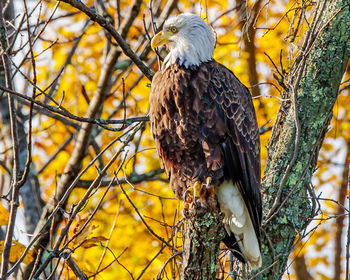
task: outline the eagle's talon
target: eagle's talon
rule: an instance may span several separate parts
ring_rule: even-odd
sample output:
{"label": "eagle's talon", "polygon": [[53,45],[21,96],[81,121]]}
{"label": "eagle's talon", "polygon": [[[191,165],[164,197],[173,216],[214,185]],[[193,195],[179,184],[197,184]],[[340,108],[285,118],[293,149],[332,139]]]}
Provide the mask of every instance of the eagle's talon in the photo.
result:
{"label": "eagle's talon", "polygon": [[183,194],[183,201],[188,204],[193,203],[196,205],[197,205],[197,201],[200,196],[201,188],[202,186],[200,182],[196,181],[193,185],[187,188]]}
{"label": "eagle's talon", "polygon": [[201,187],[201,183],[197,181],[196,181],[192,187],[193,189],[193,199],[195,204],[197,205],[197,198],[201,197],[200,196]]}
{"label": "eagle's talon", "polygon": [[212,176],[211,178],[210,176],[206,178],[206,182],[205,185],[206,189],[209,189],[212,181]]}
{"label": "eagle's talon", "polygon": [[186,200],[184,203],[184,211],[188,211],[189,207],[189,204]]}
{"label": "eagle's talon", "polygon": [[183,194],[182,197],[182,198],[184,202],[189,202],[187,201],[188,199],[188,193],[191,191],[188,189],[186,189]]}

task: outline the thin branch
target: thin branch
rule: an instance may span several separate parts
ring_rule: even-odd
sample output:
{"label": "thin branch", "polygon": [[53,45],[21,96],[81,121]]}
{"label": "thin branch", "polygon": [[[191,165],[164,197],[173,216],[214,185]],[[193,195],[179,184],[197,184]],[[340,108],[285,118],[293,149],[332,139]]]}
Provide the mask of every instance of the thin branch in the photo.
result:
{"label": "thin branch", "polygon": [[88,277],[79,267],[74,261],[69,252],[68,257],[65,258],[65,260],[70,269],[71,269],[77,278],[77,279],[82,280],[86,280],[90,279]]}
{"label": "thin branch", "polygon": [[61,1],[69,4],[78,9],[84,13],[93,21],[98,23],[102,27],[108,31],[117,42],[122,49],[125,54],[132,60],[145,75],[151,81],[154,74],[142,61],[131,49],[130,47],[119,33],[114,29],[113,24],[90,8],[85,5],[79,0],[61,0]]}
{"label": "thin branch", "polygon": [[[29,250],[37,241],[40,238],[45,234],[47,228],[50,226],[53,219],[56,216],[57,212],[61,210],[62,205],[64,205],[69,196],[71,192],[74,188],[82,175],[94,164],[101,155],[113,145],[133,130],[138,131],[138,124],[132,128],[123,133],[123,134],[115,139],[110,143],[102,150],[100,154],[96,155],[96,157],[79,173],[68,187],[66,191],[62,197],[57,203],[56,207],[52,210],[50,214],[45,220],[44,224],[39,228],[31,241],[26,248],[26,249],[20,258],[16,262],[8,273],[10,274],[18,267],[25,257]],[[102,170],[91,185],[86,193],[91,193],[96,186],[96,182],[101,179]],[[111,165],[109,163],[104,169],[104,170]],[[77,208],[79,204],[78,203]]]}
{"label": "thin branch", "polygon": [[160,268],[160,272],[157,275],[156,280],[163,279],[162,274],[164,273],[166,265],[170,262],[175,258],[178,256],[182,255],[183,252],[182,251],[178,251],[176,252],[169,257],[164,263],[161,269]]}
{"label": "thin branch", "polygon": [[95,277],[100,273],[109,267],[115,262],[116,262],[121,266],[128,272],[131,277],[131,279],[135,279],[134,278],[132,274],[125,266],[120,263],[118,259],[125,253],[128,248],[128,247],[125,248],[120,255],[116,257],[112,250],[107,247],[106,247],[109,252],[113,255],[114,259],[111,263],[106,266],[98,271],[92,275],[89,276],[89,278]]}
{"label": "thin branch", "polygon": [[0,89],[11,94],[21,98],[34,103],[39,106],[40,106],[50,111],[64,116],[74,120],[86,123],[96,124],[107,130],[114,131],[118,131],[118,128],[114,129],[105,125],[112,124],[124,124],[128,126],[135,122],[146,121],[150,120],[148,116],[138,117],[133,117],[125,119],[121,119],[109,120],[94,118],[79,117],[70,113],[67,109],[62,110],[62,107],[57,107],[45,104],[41,102],[30,97],[24,95],[9,88],[4,87],[0,85]]}
{"label": "thin branch", "polygon": [[[134,129],[126,138],[123,144],[117,152],[112,156],[110,160],[103,169],[99,172],[97,176],[89,188],[83,196],[72,212],[70,217],[65,226],[61,231],[61,233],[52,251],[43,262],[34,274],[34,278],[39,277],[39,276],[53,258],[55,258],[58,251],[75,217],[85,204],[87,200],[90,196],[93,191],[97,188],[100,181],[110,167],[116,160],[124,150],[124,149],[133,138],[136,133],[140,128],[138,124]],[[64,204],[63,198],[67,199],[70,193],[69,189],[72,188],[72,184],[65,193],[58,206]],[[74,182],[72,183],[74,188],[74,186],[78,179],[79,178],[75,178]],[[55,212],[57,208],[51,213],[50,218]]]}
{"label": "thin branch", "polygon": [[[65,248],[67,248],[70,242],[71,242],[82,233],[87,226],[93,218],[97,211],[100,207],[103,201],[109,190],[113,185],[113,183],[116,179],[117,182],[117,177],[115,176],[110,183],[97,204],[97,205],[93,211],[89,216],[85,223],[80,227],[78,232],[75,233],[73,237],[66,241],[65,245],[64,243]],[[124,158],[119,165],[118,170],[114,173],[116,174],[120,171],[127,155],[127,153],[126,151]]]}
{"label": "thin branch", "polygon": [[120,200],[118,206],[113,222],[112,226],[110,230],[109,235],[107,239],[106,244],[102,247],[104,247],[104,249],[100,258],[100,260],[97,268],[95,274],[94,279],[95,279],[97,275],[102,264],[103,259],[107,251],[107,248],[111,239],[112,235],[113,232],[116,226],[117,220],[119,216],[120,210],[123,205],[123,200]]}
{"label": "thin branch", "polygon": [[[7,274],[8,268],[13,235],[14,231],[15,222],[17,214],[17,209],[19,205],[19,189],[18,184],[20,168],[19,157],[18,137],[17,133],[17,129],[16,110],[13,96],[10,94],[8,94],[8,100],[10,116],[10,122],[12,143],[13,157],[13,164],[12,181],[10,187],[11,193],[12,193],[10,205],[10,212],[9,221],[6,234],[4,246],[2,253],[1,272],[0,278],[3,280],[7,279]],[[5,82],[7,88],[12,89],[11,73],[9,57],[6,51],[7,49],[8,43],[6,35],[6,26],[3,11],[3,1],[0,1],[0,26],[1,30],[0,37],[0,42],[2,54],[1,54],[3,69],[5,76]]]}
{"label": "thin branch", "polygon": [[68,54],[66,59],[64,63],[61,67],[56,76],[53,80],[52,83],[43,91],[45,92],[50,88],[44,103],[48,103],[49,99],[48,97],[52,97],[54,94],[54,92],[58,86],[60,79],[66,68],[71,62],[71,60],[76,51],[77,48],[81,40],[89,26],[89,21],[86,21],[84,25],[82,30],[81,35],[76,38],[75,37],[74,43],[69,53]]}
{"label": "thin branch", "polygon": [[[30,102],[29,116],[29,120],[28,123],[29,123],[27,139],[27,159],[25,165],[24,171],[18,183],[18,187],[19,187],[23,186],[26,180],[29,173],[30,167],[32,160],[32,127],[33,109],[34,103]],[[33,48],[30,30],[28,29],[28,39],[31,58],[31,62],[33,70],[33,83],[36,84],[37,80],[36,67],[36,63],[35,61]],[[28,9],[25,0],[23,2],[25,9],[26,18],[27,26],[29,27]],[[32,95],[32,99],[35,99],[36,93],[36,89],[37,88],[33,87]]]}
{"label": "thin branch", "polygon": [[120,187],[122,191],[125,196],[136,212],[139,217],[150,233],[162,242],[164,243],[171,248],[172,246],[172,245],[168,243],[169,242],[165,240],[154,232],[146,222],[136,206],[135,205],[125,191],[122,185],[123,184],[119,184]]}
{"label": "thin branch", "polygon": [[[58,114],[54,113],[46,108],[40,106],[34,103],[33,110],[48,117],[56,120],[61,122],[61,123],[65,125],[70,126],[75,129],[79,130],[80,129],[80,125],[66,117]],[[26,100],[15,96],[16,99],[18,103],[19,103],[26,106],[30,106],[31,102],[29,102]]]}
{"label": "thin branch", "polygon": [[149,261],[145,267],[141,272],[140,275],[135,279],[137,280],[141,279],[141,278],[145,272],[154,260],[159,256],[166,246],[166,244],[164,244],[154,257]]}
{"label": "thin branch", "polygon": [[[101,184],[101,187],[108,186],[112,181],[112,185],[117,185],[127,183],[135,184],[147,181],[159,180],[160,178],[155,176],[162,174],[165,170],[158,168],[160,169],[156,169],[140,174],[135,173],[130,175],[130,176],[125,178],[119,179],[113,183],[113,180],[108,179],[106,180],[102,180],[100,184]],[[88,180],[81,180],[77,183],[77,187],[82,188],[86,188],[90,185],[92,181]]]}
{"label": "thin branch", "polygon": [[56,158],[58,154],[66,148],[72,140],[75,134],[73,132],[60,146],[56,151],[56,152],[52,154],[46,162],[37,172],[38,174],[42,173],[51,162]]}

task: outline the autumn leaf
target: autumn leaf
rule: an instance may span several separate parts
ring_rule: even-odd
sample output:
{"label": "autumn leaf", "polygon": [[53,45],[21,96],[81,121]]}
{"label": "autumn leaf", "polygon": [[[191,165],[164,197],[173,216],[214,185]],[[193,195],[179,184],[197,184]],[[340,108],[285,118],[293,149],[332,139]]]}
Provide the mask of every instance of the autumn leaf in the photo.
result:
{"label": "autumn leaf", "polygon": [[0,203],[0,226],[5,225],[9,224],[8,223],[9,217],[9,213],[7,209]]}
{"label": "autumn leaf", "polygon": [[[26,248],[26,246],[22,244],[17,241],[13,240],[12,243],[10,252],[10,256],[9,261],[13,263],[20,259],[24,252]],[[22,262],[23,263],[28,265],[29,264],[34,261],[33,255],[33,251],[29,250]],[[4,251],[3,250],[5,241],[1,239],[0,244],[0,252]],[[2,260],[3,259],[0,259],[0,264]]]}
{"label": "autumn leaf", "polygon": [[73,244],[80,245],[85,248],[89,248],[87,247],[97,242],[97,240],[95,241],[91,238],[87,238],[92,235],[93,235],[94,231],[98,226],[91,223],[87,224],[83,229],[83,227],[90,217],[90,213],[85,213],[81,216],[77,216],[77,222],[75,226],[72,231],[73,235],[78,235],[73,239]]}
{"label": "autumn leaf", "polygon": [[108,239],[102,236],[98,236],[96,237],[92,237],[87,239],[82,243],[81,247],[85,248],[85,249],[96,246],[101,244],[102,241],[107,241]]}

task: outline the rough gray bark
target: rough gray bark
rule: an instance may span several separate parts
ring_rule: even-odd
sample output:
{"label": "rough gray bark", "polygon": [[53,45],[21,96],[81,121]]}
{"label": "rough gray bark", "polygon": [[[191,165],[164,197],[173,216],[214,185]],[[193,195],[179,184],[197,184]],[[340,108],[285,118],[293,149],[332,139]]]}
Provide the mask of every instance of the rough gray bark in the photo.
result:
{"label": "rough gray bark", "polygon": [[[262,228],[263,234],[262,246],[263,260],[262,272],[255,274],[254,279],[280,279],[285,271],[287,259],[293,248],[293,244],[298,233],[302,236],[303,231],[315,213],[315,202],[312,197],[313,191],[310,185],[312,175],[315,169],[318,154],[329,123],[331,119],[333,106],[336,100],[340,82],[343,76],[350,53],[350,0],[343,0],[325,1],[320,1],[314,19],[300,55],[296,60],[291,70],[288,85],[289,91],[284,93],[283,99],[290,99],[282,103],[273,131],[269,146],[269,158],[263,181],[263,188],[265,217]],[[196,277],[189,277],[185,279],[215,279],[215,273],[207,274],[208,268],[215,267],[206,264],[208,258],[198,258],[198,253],[202,252],[208,244],[203,242],[203,227],[194,225],[209,224],[214,233],[206,238],[216,237],[219,220],[212,222],[212,215],[205,215],[187,220],[187,226],[191,228],[192,233],[185,235],[184,248],[185,264],[183,268],[185,272],[189,270],[186,264],[192,262],[192,270],[197,269]],[[211,244],[211,248],[219,248],[216,238]],[[185,244],[201,244],[200,248],[192,247]],[[192,256],[193,260],[186,260],[187,256]],[[194,248],[197,254],[193,254]],[[213,263],[217,259],[212,258]]]}
{"label": "rough gray bark", "polygon": [[[36,172],[33,165],[30,167],[27,179],[21,187],[20,190],[20,194],[24,209],[26,232],[31,234],[35,231],[35,226],[39,220],[40,215],[41,203],[40,195],[38,189],[39,187]],[[10,120],[9,107],[6,93],[0,92],[0,115],[1,129],[0,133],[1,141],[7,142],[8,147],[12,147],[12,142],[10,130]],[[17,113],[17,127],[19,138],[18,140],[20,173],[22,174],[25,168],[25,164],[27,159],[27,140],[26,136],[27,134],[24,125],[24,120],[28,118],[28,116],[24,116],[20,111],[22,109],[18,106]],[[4,14],[5,19],[12,20],[14,17],[13,1],[10,1]],[[5,77],[2,63],[0,66],[0,84],[5,86]],[[9,175],[6,179],[10,180]],[[3,1],[5,5],[7,1]]]}
{"label": "rough gray bark", "polygon": [[260,276],[261,279],[280,279],[285,269],[288,256],[293,248],[293,244],[298,233],[302,236],[302,232],[312,218],[315,202],[312,196],[311,178],[316,166],[317,156],[332,116],[332,109],[337,97],[338,89],[350,55],[350,0],[335,0],[333,1],[320,1],[319,6],[304,45],[303,50],[292,69],[288,86],[290,90],[286,94],[292,101],[283,103],[274,126],[273,132],[268,149],[269,153],[269,158],[265,172],[263,186],[265,202],[265,215],[263,241],[263,267],[272,266]]}
{"label": "rough gray bark", "polygon": [[213,209],[209,212],[207,208],[198,207],[192,205],[190,210],[193,214],[187,217],[185,227],[183,250],[182,279],[215,279],[217,270],[218,254],[217,254],[221,240],[225,237],[225,233],[221,223],[221,218],[218,209]]}

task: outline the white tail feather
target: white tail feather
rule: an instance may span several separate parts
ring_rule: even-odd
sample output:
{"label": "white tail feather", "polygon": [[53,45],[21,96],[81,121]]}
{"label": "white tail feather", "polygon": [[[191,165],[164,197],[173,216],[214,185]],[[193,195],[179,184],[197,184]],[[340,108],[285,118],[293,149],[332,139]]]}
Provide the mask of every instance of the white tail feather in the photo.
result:
{"label": "white tail feather", "polygon": [[216,191],[221,211],[226,215],[223,222],[226,230],[229,235],[234,234],[235,237],[244,257],[252,268],[259,268],[261,265],[261,256],[259,244],[248,210],[240,193],[237,187],[230,182],[225,182],[217,188]]}

